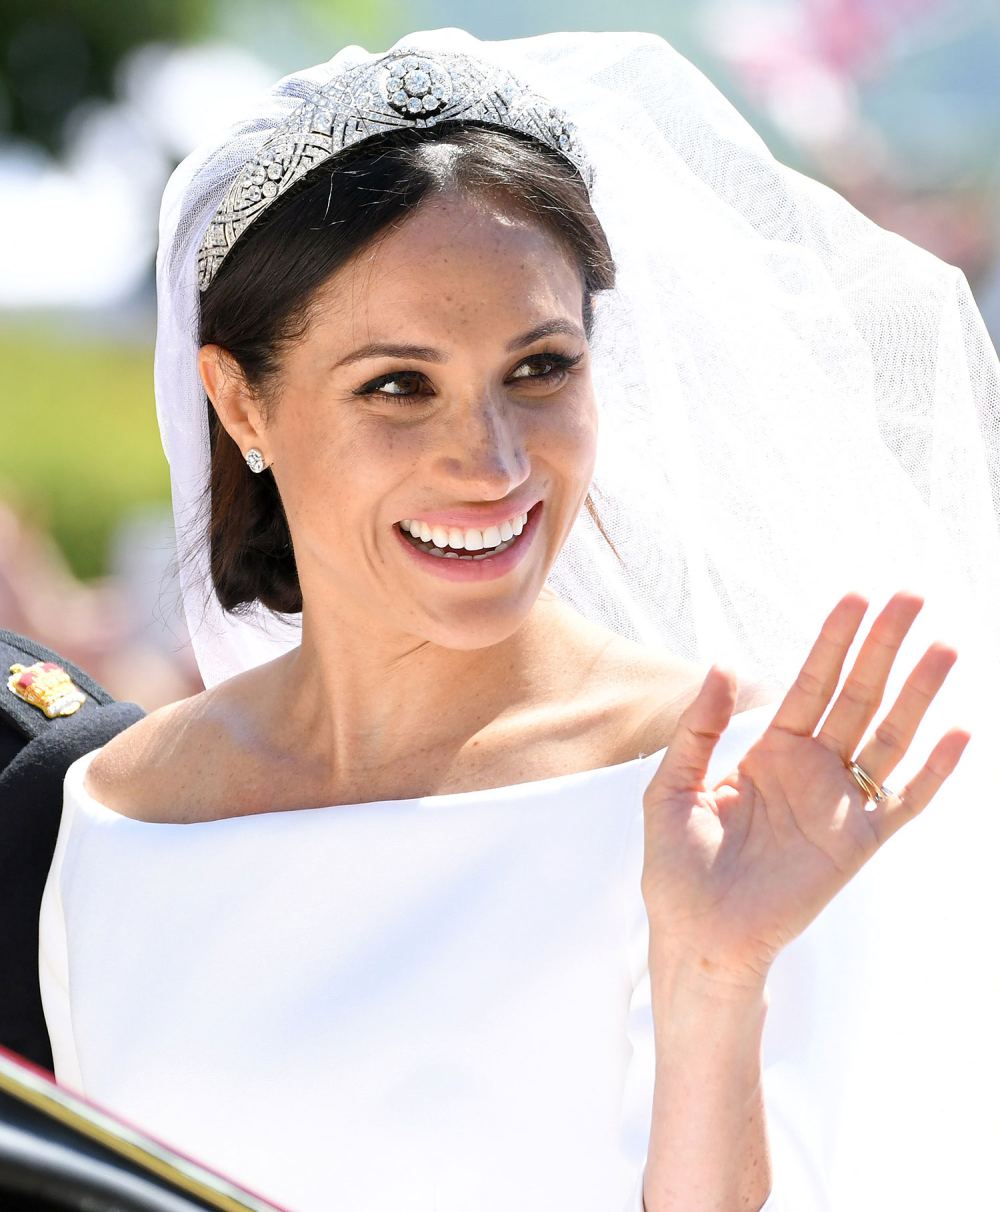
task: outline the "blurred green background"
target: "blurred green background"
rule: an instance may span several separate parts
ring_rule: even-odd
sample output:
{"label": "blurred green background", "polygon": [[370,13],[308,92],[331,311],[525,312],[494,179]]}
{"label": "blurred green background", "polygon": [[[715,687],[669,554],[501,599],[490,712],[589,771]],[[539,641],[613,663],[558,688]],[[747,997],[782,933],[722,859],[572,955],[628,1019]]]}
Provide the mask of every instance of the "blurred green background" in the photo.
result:
{"label": "blurred green background", "polygon": [[0,333],[0,364],[3,368],[3,394],[0,405],[0,495],[17,504],[55,539],[77,577],[90,578],[105,572],[108,541],[120,518],[139,505],[170,501],[167,472],[151,407],[151,351],[145,346],[65,332],[37,320],[7,324]]}

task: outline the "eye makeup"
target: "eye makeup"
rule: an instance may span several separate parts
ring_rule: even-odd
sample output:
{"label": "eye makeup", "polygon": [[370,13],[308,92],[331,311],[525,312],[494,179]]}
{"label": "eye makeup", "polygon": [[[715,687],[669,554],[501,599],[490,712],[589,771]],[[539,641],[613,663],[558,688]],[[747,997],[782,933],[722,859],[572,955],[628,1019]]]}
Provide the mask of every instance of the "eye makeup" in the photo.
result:
{"label": "eye makeup", "polygon": [[[516,368],[547,366],[551,368],[538,374],[514,375],[512,381],[516,383],[540,382],[560,385],[581,361],[584,353],[569,355],[556,351],[541,351],[522,360]],[[414,398],[429,394],[420,390],[406,391],[385,391],[384,388],[393,383],[422,380],[426,381],[426,377],[422,372],[411,370],[399,370],[380,375],[352,393],[357,396],[368,398],[385,398],[399,401],[404,404],[412,403]]]}

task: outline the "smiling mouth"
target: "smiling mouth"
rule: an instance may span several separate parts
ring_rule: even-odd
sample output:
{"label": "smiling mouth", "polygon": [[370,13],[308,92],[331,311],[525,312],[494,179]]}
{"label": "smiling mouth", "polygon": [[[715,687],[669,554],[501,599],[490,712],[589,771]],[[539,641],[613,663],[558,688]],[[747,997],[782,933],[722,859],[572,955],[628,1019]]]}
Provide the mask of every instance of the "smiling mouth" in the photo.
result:
{"label": "smiling mouth", "polygon": [[[408,542],[422,552],[441,559],[455,559],[467,561],[480,561],[494,558],[519,542],[528,527],[527,522],[520,534],[501,542],[497,546],[474,553],[470,553],[450,548],[440,548],[429,542],[417,539],[397,523],[397,527]],[[540,502],[527,511],[529,520]]]}

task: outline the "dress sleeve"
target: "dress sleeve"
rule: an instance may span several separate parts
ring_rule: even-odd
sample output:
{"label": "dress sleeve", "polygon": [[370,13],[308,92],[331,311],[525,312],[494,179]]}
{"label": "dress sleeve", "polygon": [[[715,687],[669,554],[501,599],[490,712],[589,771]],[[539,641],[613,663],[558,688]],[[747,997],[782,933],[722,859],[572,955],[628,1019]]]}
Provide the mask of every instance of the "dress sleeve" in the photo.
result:
{"label": "dress sleeve", "polygon": [[[758,1212],[834,1212],[827,1181],[841,1110],[841,1077],[851,1031],[852,1007],[845,991],[847,982],[835,983],[820,961],[834,933],[836,954],[849,953],[854,935],[852,905],[826,920],[819,919],[777,957],[767,984],[769,1002],[762,1045],[763,1081],[767,1129],[772,1165],[772,1190]],[[643,793],[657,767],[643,762],[637,808],[631,820],[626,849],[625,887],[631,991],[626,1028],[631,1051],[626,1072],[621,1123],[621,1144],[632,1183],[630,1197],[622,1212],[643,1212],[643,1182],[651,1120],[655,1066],[648,952],[648,922],[640,890],[643,853]],[[710,782],[723,777],[765,729],[776,708],[770,705],[737,715],[718,742],[709,770]]]}

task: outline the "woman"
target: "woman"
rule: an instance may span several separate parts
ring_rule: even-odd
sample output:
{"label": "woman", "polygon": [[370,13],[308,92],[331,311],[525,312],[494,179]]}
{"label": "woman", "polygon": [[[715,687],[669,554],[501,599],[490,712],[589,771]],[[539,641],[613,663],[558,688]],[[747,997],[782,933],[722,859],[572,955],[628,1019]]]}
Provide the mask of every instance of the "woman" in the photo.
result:
{"label": "woman", "polygon": [[[493,45],[441,30],[409,37],[384,57],[349,48],[330,63],[285,79],[220,146],[195,151],[168,187],[161,228],[157,395],[180,535],[189,548],[183,587],[207,691],[154,714],[74,765],[42,915],[41,976],[58,1077],[291,1208],[317,1208],[858,1209],[849,1175],[862,1155],[843,1110],[859,1087],[848,1053],[866,1037],[851,951],[885,958],[860,932],[865,865],[951,778],[971,734],[933,712],[957,651],[935,637],[918,660],[895,661],[925,598],[900,587],[866,628],[867,596],[852,591],[811,610],[838,566],[827,516],[835,510],[866,583],[931,568],[943,618],[976,627],[985,599],[962,596],[950,516],[981,510],[964,541],[996,545],[973,488],[944,508],[919,505],[888,427],[880,447],[870,421],[919,396],[922,339],[938,335],[931,383],[994,367],[941,300],[956,283],[923,253],[904,251],[805,185],[784,177],[717,99],[657,38],[568,34]],[[835,269],[883,257],[903,270],[867,297]],[[867,562],[851,521],[909,522]],[[991,466],[978,428],[948,429],[966,468]],[[916,283],[922,290],[910,332],[879,327]],[[831,980],[809,987],[822,910]],[[905,385],[882,372],[899,349],[911,353]],[[713,166],[701,130],[732,154]],[[916,755],[897,794],[882,783]],[[869,469],[878,474],[863,501],[851,493]],[[824,462],[846,494],[825,497]],[[816,221],[837,214],[840,247]],[[925,717],[937,733],[912,746]]]}

